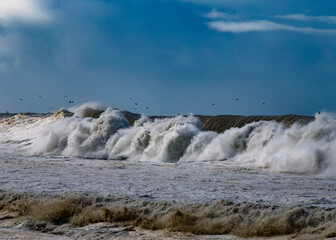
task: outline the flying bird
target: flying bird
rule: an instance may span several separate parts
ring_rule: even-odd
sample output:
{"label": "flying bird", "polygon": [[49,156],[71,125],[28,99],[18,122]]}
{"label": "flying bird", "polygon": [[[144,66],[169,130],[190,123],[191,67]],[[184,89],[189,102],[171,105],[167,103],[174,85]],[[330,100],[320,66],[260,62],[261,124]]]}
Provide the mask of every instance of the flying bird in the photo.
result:
{"label": "flying bird", "polygon": [[135,103],[135,105],[138,105],[138,103]]}
{"label": "flying bird", "polygon": [[320,114],[322,113],[318,110],[317,113]]}
{"label": "flying bird", "polygon": [[212,106],[215,106],[215,104],[212,104]]}
{"label": "flying bird", "polygon": [[23,101],[25,99],[21,98],[20,97],[20,101]]}
{"label": "flying bird", "polygon": [[40,98],[43,96],[40,95],[36,95]]}
{"label": "flying bird", "polygon": [[74,101],[73,100],[69,100],[69,104],[74,104]]}
{"label": "flying bird", "polygon": [[236,102],[237,101],[240,99],[236,98]]}
{"label": "flying bird", "polygon": [[135,107],[134,110],[137,110]]}
{"label": "flying bird", "polygon": [[149,108],[147,105],[146,109],[150,109]]}
{"label": "flying bird", "polygon": [[264,104],[265,104],[265,102],[261,103]]}

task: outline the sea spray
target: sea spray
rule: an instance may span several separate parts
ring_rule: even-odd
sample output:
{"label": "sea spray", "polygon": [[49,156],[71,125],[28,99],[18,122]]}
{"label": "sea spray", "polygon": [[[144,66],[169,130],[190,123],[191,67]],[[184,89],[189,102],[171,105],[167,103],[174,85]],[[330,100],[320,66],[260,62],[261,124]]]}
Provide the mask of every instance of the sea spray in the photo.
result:
{"label": "sea spray", "polygon": [[336,120],[331,116],[326,114],[316,115],[316,120],[306,125],[295,124],[288,128],[275,123],[267,122],[263,123],[257,130],[252,132],[248,140],[247,150],[231,161],[242,163],[250,161],[259,167],[271,168],[271,170],[301,173],[317,173],[325,171],[333,171],[330,169],[335,167],[336,157],[335,153],[336,141]]}
{"label": "sea spray", "polygon": [[128,121],[123,116],[120,111],[107,108],[98,119],[90,118],[84,118],[76,114],[69,118],[62,118],[46,127],[42,130],[39,136],[32,140],[32,147],[29,153],[36,154],[50,153],[57,154],[62,154],[68,156],[83,156],[89,158],[106,158],[106,155],[104,151],[105,145],[109,138],[115,134],[120,129],[129,127]]}

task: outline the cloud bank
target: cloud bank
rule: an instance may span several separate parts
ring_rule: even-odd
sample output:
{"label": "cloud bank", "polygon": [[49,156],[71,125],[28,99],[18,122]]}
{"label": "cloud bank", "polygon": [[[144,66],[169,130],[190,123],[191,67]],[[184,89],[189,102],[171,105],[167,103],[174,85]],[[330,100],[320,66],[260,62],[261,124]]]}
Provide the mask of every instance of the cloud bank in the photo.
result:
{"label": "cloud bank", "polygon": [[45,21],[49,20],[49,17],[46,10],[42,6],[42,2],[39,0],[0,0],[0,20],[1,22],[5,21],[6,22],[16,20],[26,21],[33,22]]}
{"label": "cloud bank", "polygon": [[331,24],[336,24],[336,16],[311,16],[303,14],[288,14],[286,15],[277,15],[276,17],[284,19],[300,21],[306,21],[306,22],[310,21],[319,22],[323,22]]}
{"label": "cloud bank", "polygon": [[[336,29],[328,29],[314,28],[309,26],[305,27],[298,27],[293,25],[275,22],[274,21],[266,20],[252,19],[254,20],[243,21],[237,16],[231,15],[224,12],[219,12],[214,7],[211,11],[203,15],[204,18],[211,19],[207,24],[209,28],[221,32],[228,32],[235,33],[254,32],[277,31],[288,31],[301,33],[314,34],[336,34]],[[305,22],[314,21],[336,24],[336,17],[332,16],[310,16],[302,14],[289,14],[287,15],[283,15],[271,16],[273,17],[290,20],[305,21]]]}
{"label": "cloud bank", "polygon": [[214,7],[211,12],[204,14],[204,17],[211,19],[227,19],[232,17],[232,16],[226,13],[220,12],[218,12]]}
{"label": "cloud bank", "polygon": [[290,26],[292,25],[287,25],[265,20],[259,20],[244,22],[239,22],[225,21],[220,20],[216,21],[212,21],[207,24],[212,29],[216,30],[220,32],[228,32],[237,33],[250,32],[273,31],[289,31],[303,33],[310,33],[331,34],[336,34],[336,29],[317,29],[309,27],[303,27],[305,28]]}

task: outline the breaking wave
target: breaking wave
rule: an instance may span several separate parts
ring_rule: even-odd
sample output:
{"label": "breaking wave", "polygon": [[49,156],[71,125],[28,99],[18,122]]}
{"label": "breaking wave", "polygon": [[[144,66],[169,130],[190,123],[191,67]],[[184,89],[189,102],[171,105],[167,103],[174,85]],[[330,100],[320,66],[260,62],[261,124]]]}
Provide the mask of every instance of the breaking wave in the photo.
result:
{"label": "breaking wave", "polygon": [[100,106],[89,104],[73,109],[71,113],[63,109],[51,116],[29,116],[20,114],[12,117],[5,118],[0,121],[1,142],[16,142],[21,144],[22,150],[34,155],[53,154],[91,158],[159,162],[185,162],[225,160],[229,164],[239,164],[270,169],[274,171],[280,171],[311,174],[322,173],[332,175],[336,174],[336,119],[330,114],[317,114],[315,118],[302,116],[292,115],[268,117],[217,116],[213,117],[192,115],[169,117],[151,117],[121,111],[111,108],[104,109]]}

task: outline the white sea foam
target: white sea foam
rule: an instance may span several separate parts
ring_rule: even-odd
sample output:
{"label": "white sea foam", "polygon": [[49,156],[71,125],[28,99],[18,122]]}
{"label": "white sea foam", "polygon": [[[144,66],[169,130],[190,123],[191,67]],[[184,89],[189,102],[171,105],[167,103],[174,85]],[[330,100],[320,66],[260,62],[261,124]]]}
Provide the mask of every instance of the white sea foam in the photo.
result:
{"label": "white sea foam", "polygon": [[88,158],[113,159],[123,159],[156,162],[187,162],[217,160],[225,160],[230,164],[238,164],[266,168],[276,171],[280,171],[313,174],[323,173],[330,175],[336,175],[336,119],[331,114],[319,114],[315,116],[315,120],[306,125],[295,124],[289,127],[274,121],[261,121],[248,124],[241,128],[232,128],[222,133],[201,131],[201,121],[193,115],[152,120],[144,115],[131,126],[121,112],[115,109],[108,108],[96,119],[82,117],[87,109],[101,109],[101,107],[94,104],[87,104],[72,110],[76,113],[72,117],[56,118],[54,116],[41,118],[14,116],[6,125],[3,121],[0,125],[1,142],[12,141],[28,141],[21,145],[23,150],[31,154],[59,154],[67,156],[78,156]]}
{"label": "white sea foam", "polygon": [[76,116],[83,117],[85,113],[89,111],[90,110],[105,110],[108,108],[98,102],[88,102],[80,105],[76,105],[70,108],[69,107],[69,111],[73,112]]}

